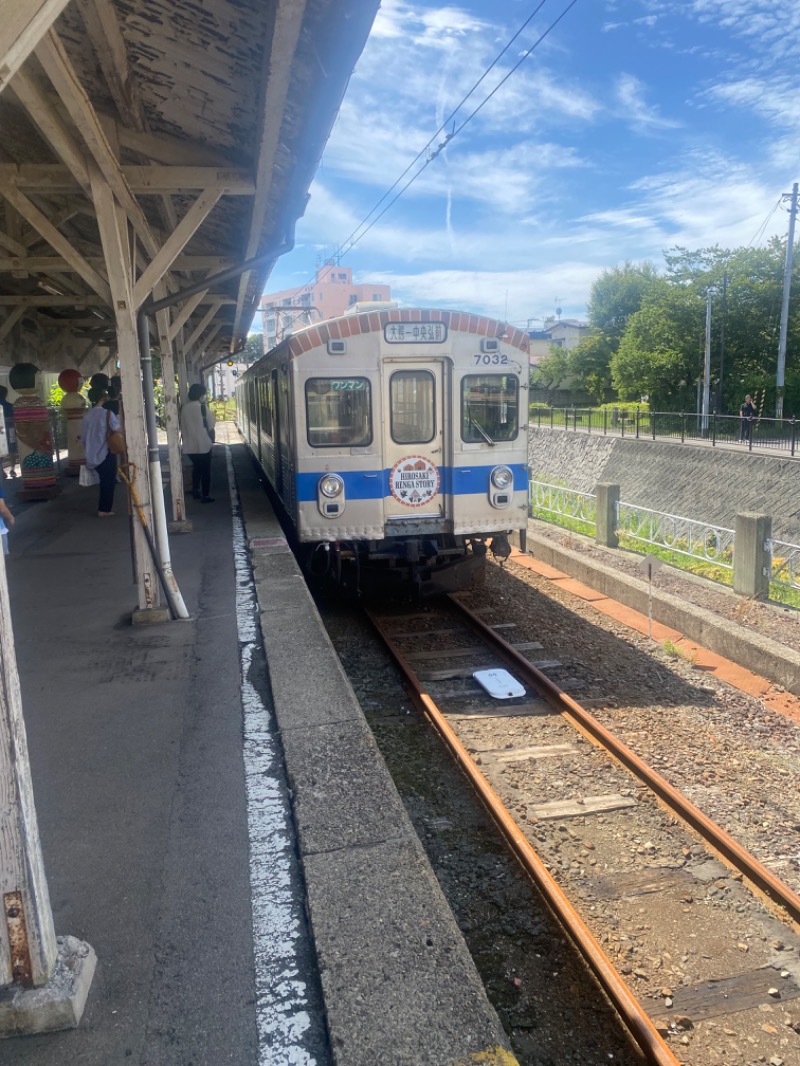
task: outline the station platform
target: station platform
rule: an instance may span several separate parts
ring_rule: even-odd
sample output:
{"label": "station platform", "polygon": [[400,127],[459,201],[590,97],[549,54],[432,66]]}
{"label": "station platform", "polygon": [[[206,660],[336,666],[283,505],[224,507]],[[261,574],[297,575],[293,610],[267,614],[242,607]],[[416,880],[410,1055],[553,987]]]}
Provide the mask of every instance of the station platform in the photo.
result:
{"label": "station platform", "polygon": [[56,932],[88,941],[99,961],[79,1028],[0,1040],[3,1066],[124,1066],[197,1066],[457,1064],[512,1064],[516,1061],[322,624],[237,432],[226,424],[217,435],[210,506],[187,500],[193,533],[171,537],[173,567],[192,620],[132,627],[135,602],[124,485],[117,486],[114,518],[97,519],[95,491],[64,478],[62,494],[47,503],[15,505],[13,479],[4,486],[17,517],[6,562],[35,800]]}

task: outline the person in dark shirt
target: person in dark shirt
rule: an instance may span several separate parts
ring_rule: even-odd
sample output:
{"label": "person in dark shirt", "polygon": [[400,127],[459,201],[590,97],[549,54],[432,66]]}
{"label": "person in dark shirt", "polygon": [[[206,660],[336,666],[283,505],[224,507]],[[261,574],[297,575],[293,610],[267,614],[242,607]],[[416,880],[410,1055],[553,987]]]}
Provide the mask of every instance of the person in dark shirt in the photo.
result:
{"label": "person in dark shirt", "polygon": [[753,420],[756,414],[756,408],[750,395],[746,395],[744,403],[740,407],[740,442],[750,441],[751,437]]}

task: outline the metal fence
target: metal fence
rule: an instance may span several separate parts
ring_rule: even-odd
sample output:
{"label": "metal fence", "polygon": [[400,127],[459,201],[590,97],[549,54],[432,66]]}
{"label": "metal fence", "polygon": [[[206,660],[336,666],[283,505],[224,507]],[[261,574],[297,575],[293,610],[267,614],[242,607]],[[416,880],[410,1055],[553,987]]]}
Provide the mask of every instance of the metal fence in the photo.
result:
{"label": "metal fence", "polygon": [[660,548],[729,570],[733,571],[734,531],[721,526],[702,522],[685,517],[634,506],[620,501],[618,510],[617,531],[620,536],[626,536],[640,543]]}
{"label": "metal fence", "polygon": [[580,521],[594,528],[596,520],[596,498],[593,494],[585,493],[531,479],[530,484],[530,501],[531,510],[548,513]]}
{"label": "metal fence", "polygon": [[749,450],[766,448],[787,451],[792,457],[800,451],[800,424],[794,419],[774,419],[757,417],[748,419],[728,415],[667,412],[652,412],[648,410],[638,410],[582,408],[553,408],[531,407],[529,424],[537,427],[641,439],[668,439],[685,441],[703,441],[714,446],[718,444],[740,444]]}
{"label": "metal fence", "polygon": [[795,590],[800,590],[800,546],[778,540],[772,539],[769,544],[771,560],[771,581],[782,586]]}
{"label": "metal fence", "polygon": [[[620,501],[617,508],[616,532],[621,537],[626,537],[638,543],[678,554],[732,572],[734,567],[735,531],[726,527],[640,507]],[[531,515],[545,518],[549,515],[584,523],[590,532],[596,532],[596,495],[532,479],[530,483]],[[795,592],[800,591],[800,545],[772,538],[767,544],[770,557],[770,581]]]}

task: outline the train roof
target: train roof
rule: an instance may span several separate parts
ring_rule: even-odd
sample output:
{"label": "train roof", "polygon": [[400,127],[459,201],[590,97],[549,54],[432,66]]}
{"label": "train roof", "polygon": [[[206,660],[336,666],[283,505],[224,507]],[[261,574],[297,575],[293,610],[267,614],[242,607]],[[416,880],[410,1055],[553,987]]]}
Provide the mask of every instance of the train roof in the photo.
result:
{"label": "train roof", "polygon": [[[337,340],[383,330],[389,323],[444,323],[449,330],[473,334],[479,337],[496,338],[528,355],[530,340],[527,333],[501,321],[467,312],[419,308],[393,308],[381,310],[369,310],[356,314],[352,313],[304,327],[282,341],[263,358],[268,358],[280,350],[288,352],[288,358],[293,359],[317,347],[324,346],[331,340]],[[260,364],[261,359],[242,376],[244,377]]]}

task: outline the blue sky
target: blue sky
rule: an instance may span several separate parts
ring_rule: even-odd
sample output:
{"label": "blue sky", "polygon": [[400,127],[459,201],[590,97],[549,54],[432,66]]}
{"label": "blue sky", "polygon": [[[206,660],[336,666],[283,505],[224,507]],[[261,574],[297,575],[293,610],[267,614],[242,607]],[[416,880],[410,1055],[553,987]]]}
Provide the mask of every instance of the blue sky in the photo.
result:
{"label": "blue sky", "polygon": [[[787,211],[775,205],[800,177],[800,4],[795,0],[580,0],[466,127],[455,136],[391,208],[343,258],[357,281],[388,283],[402,306],[437,306],[481,312],[519,325],[538,324],[561,306],[564,317],[584,318],[592,282],[602,270],[629,260],[661,262],[665,248],[759,244],[788,228]],[[369,40],[354,73],[297,230],[295,250],[278,263],[267,286],[271,292],[301,284],[313,276],[317,261],[342,246],[537,6],[529,0],[471,0],[445,5],[416,0],[384,0]],[[456,117],[457,126],[563,11],[570,0],[549,0]]]}

